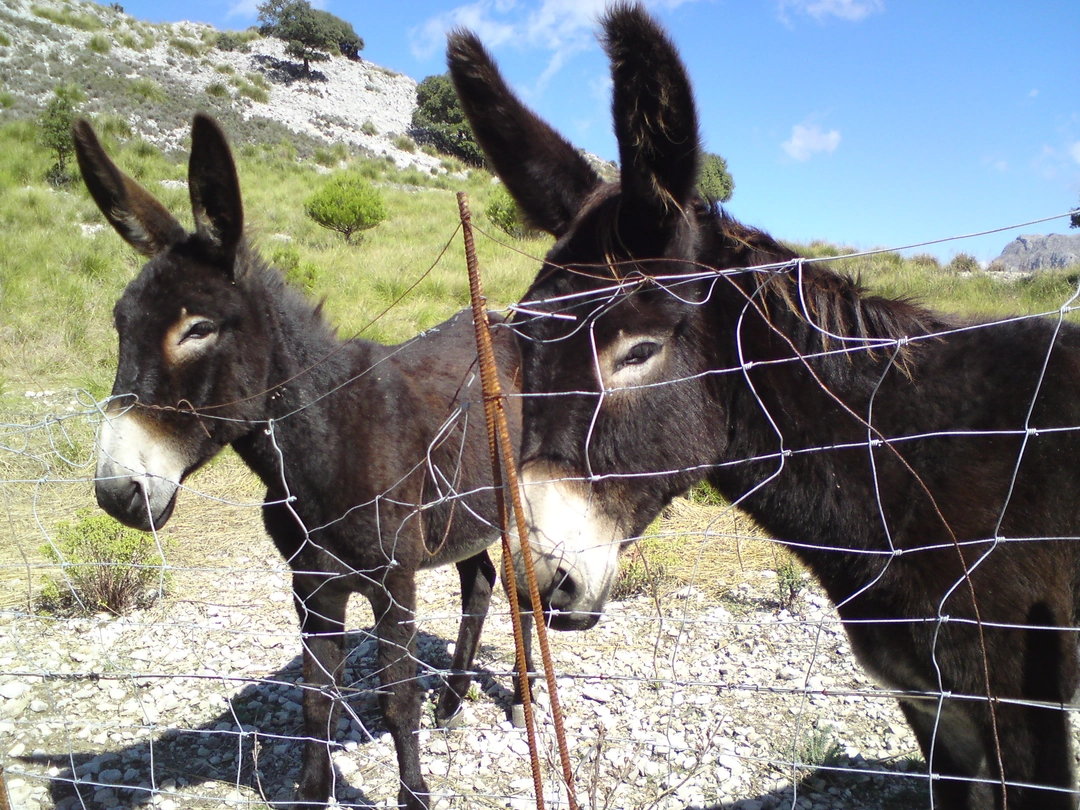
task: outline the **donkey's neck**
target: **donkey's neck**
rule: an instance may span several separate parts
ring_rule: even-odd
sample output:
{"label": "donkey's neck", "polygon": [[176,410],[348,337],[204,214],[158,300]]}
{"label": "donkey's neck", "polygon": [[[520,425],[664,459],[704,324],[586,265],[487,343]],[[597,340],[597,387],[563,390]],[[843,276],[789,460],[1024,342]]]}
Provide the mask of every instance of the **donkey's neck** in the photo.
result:
{"label": "donkey's neck", "polygon": [[260,412],[252,415],[250,431],[232,444],[251,469],[272,489],[281,484],[285,457],[291,469],[306,464],[323,464],[327,454],[319,451],[318,437],[327,435],[325,426],[331,422],[334,409],[340,410],[342,398],[364,385],[364,371],[378,363],[385,354],[385,348],[374,342],[360,340],[340,341],[322,319],[320,309],[286,286],[274,271],[264,271],[262,278],[255,280],[259,288],[252,296],[259,302],[267,330],[266,347],[269,363]]}

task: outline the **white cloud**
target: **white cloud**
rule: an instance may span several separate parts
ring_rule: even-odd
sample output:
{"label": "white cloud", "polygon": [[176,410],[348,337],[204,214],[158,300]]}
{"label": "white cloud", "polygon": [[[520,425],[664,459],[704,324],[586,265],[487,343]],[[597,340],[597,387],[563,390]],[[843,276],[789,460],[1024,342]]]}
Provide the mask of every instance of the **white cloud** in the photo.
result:
{"label": "white cloud", "polygon": [[1036,88],[1034,88],[1029,91],[1028,96],[1030,98],[1036,98],[1039,94],[1039,90]]}
{"label": "white cloud", "polygon": [[884,12],[884,0],[778,0],[779,14],[782,20],[789,22],[788,11],[822,20],[828,17],[835,17],[846,20],[857,22],[873,14]]}
{"label": "white cloud", "polygon": [[[473,30],[489,48],[511,43],[521,49],[540,49],[552,52],[535,88],[540,89],[577,53],[596,47],[595,33],[598,18],[610,4],[610,0],[540,0],[536,3],[525,0],[476,0],[428,19],[410,31],[412,53],[418,58],[428,58],[445,47],[445,34],[453,27],[462,26]],[[692,0],[645,0],[645,6],[652,8],[674,8]]]}
{"label": "white cloud", "polygon": [[793,159],[800,162],[805,162],[817,152],[833,153],[841,141],[840,131],[834,129],[824,133],[817,124],[808,125],[796,124],[793,128],[791,138],[781,144],[784,151]]}

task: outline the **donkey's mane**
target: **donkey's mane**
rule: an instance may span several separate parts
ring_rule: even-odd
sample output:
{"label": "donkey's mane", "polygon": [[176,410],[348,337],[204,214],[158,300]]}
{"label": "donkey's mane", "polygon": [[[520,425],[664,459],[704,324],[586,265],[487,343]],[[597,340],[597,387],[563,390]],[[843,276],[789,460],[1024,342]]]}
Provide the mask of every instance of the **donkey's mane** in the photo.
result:
{"label": "donkey's mane", "polygon": [[810,351],[827,351],[835,346],[837,337],[868,341],[902,341],[906,338],[927,335],[955,325],[910,297],[890,298],[869,293],[859,277],[834,269],[827,263],[802,261],[798,253],[779,242],[766,232],[740,223],[721,208],[709,214],[722,246],[721,263],[729,267],[744,267],[751,270],[753,281],[747,293],[759,301],[759,307],[765,318],[780,328],[785,313],[812,327],[812,333],[819,337],[819,345],[797,347]]}
{"label": "donkey's mane", "polygon": [[252,290],[261,290],[284,316],[285,321],[304,325],[305,329],[311,329],[317,340],[338,341],[337,329],[328,323],[323,312],[325,298],[314,303],[300,291],[287,282],[283,272],[266,261],[245,238],[238,247],[236,262],[237,280]]}

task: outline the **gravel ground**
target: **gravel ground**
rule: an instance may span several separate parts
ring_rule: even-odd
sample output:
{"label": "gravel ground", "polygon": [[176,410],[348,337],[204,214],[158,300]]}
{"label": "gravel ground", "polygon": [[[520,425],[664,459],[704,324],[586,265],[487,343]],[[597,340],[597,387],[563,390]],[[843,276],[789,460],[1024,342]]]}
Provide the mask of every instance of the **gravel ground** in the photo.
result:
{"label": "gravel ground", "polygon": [[[612,604],[597,628],[583,634],[553,634],[553,655],[579,801],[591,808],[920,808],[930,806],[915,743],[892,700],[877,693],[854,663],[837,619],[825,599],[808,588],[792,613],[777,610],[775,575],[764,571],[718,601],[688,587],[658,601],[644,596]],[[0,616],[0,742],[13,808],[78,808],[73,772],[87,807],[262,807],[289,798],[298,772],[300,730],[299,643],[285,569],[266,542],[245,558],[176,573],[175,594],[201,594],[199,599],[174,599],[124,618],[51,619],[11,610]],[[526,737],[505,720],[512,657],[509,619],[500,598],[486,630],[477,666],[480,691],[466,705],[463,725],[451,732],[436,731],[425,711],[422,759],[438,808],[534,807]],[[396,758],[375,706],[370,612],[356,599],[352,618],[349,715],[340,723],[337,800],[345,805],[386,806],[396,794]],[[421,585],[420,671],[431,700],[455,633],[456,574],[447,570],[424,573]],[[560,795],[547,691],[541,686],[538,698],[547,797],[553,805]]]}

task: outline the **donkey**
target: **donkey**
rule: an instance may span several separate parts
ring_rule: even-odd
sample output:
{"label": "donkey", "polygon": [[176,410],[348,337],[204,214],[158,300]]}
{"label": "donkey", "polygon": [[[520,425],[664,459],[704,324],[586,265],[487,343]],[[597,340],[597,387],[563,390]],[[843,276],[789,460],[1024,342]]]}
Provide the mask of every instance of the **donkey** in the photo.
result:
{"label": "donkey", "polygon": [[[337,339],[319,312],[261,260],[244,238],[242,205],[237,172],[224,134],[212,119],[200,113],[193,120],[189,183],[196,232],[190,234],[152,195],[113,165],[86,120],[74,124],[76,155],[88,189],[108,221],[148,262],[126,289],[113,311],[120,344],[118,370],[99,436],[96,494],[100,507],[124,523],[145,530],[162,527],[172,513],[183,480],[229,444],[268,487],[262,514],[267,532],[292,568],[294,598],[303,640],[305,742],[296,805],[326,805],[335,783],[330,753],[341,707],[335,690],[343,676],[346,606],[350,593],[359,592],[370,601],[375,617],[383,719],[395,742],[400,773],[399,805],[415,810],[429,806],[429,796],[419,763],[420,692],[415,677],[415,576],[418,569],[454,563],[460,574],[463,615],[451,670],[437,703],[436,722],[448,726],[458,713],[494,584],[496,571],[485,549],[499,534],[471,317],[465,312],[398,346]],[[520,359],[511,332],[498,323],[491,329],[505,391],[516,391]],[[520,414],[512,408],[513,431],[519,430]]]}
{"label": "donkey", "polygon": [[533,223],[557,238],[514,320],[522,355],[523,402],[522,477],[530,505],[530,537],[547,605],[581,628],[593,624],[608,595],[620,547],[639,535],[673,497],[704,478],[794,549],[836,603],[858,661],[884,684],[903,693],[898,702],[928,761],[938,808],[1075,809],[1070,735],[1062,707],[1078,688],[1076,624],[1080,562],[1080,329],[1058,318],[965,324],[909,301],[876,297],[844,273],[804,260],[762,231],[742,226],[696,192],[700,147],[692,88],[673,42],[640,6],[616,5],[602,18],[602,42],[610,59],[621,172],[618,182],[604,183],[570,144],[514,97],[475,35],[457,30],[447,46],[452,77],[477,139],[506,186]]}

